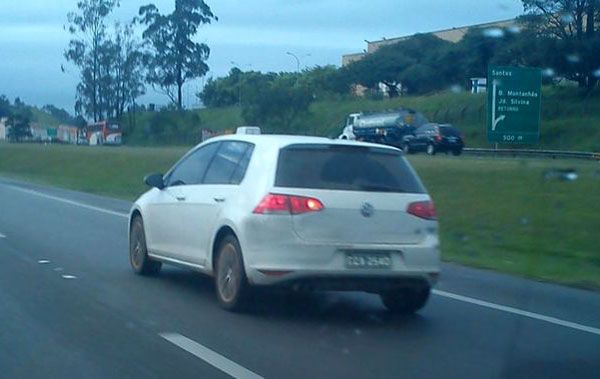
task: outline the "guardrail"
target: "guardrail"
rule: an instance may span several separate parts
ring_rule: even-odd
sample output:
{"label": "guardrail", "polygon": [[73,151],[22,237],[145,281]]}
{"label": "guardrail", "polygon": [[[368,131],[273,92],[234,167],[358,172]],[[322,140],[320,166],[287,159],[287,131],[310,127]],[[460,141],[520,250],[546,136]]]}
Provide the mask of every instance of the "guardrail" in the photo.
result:
{"label": "guardrail", "polygon": [[600,161],[600,153],[573,151],[549,150],[518,149],[498,149],[476,148],[466,148],[462,151],[466,154],[486,156],[523,157],[541,157],[553,159],[560,158],[582,159],[587,160],[596,160]]}

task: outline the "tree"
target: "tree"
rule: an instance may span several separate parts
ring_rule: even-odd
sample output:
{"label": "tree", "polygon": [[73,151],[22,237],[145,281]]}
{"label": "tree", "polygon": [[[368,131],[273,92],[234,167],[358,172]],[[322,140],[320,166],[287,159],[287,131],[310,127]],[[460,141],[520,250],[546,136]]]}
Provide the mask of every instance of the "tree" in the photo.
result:
{"label": "tree", "polygon": [[77,102],[76,106],[80,111],[84,111],[96,121],[103,117],[103,111],[101,103],[102,94],[100,82],[101,72],[101,58],[107,35],[106,17],[119,5],[118,0],[80,0],[77,4],[77,11],[68,13],[68,30],[73,37],[64,53],[65,58],[80,69],[80,83],[77,88]]}
{"label": "tree", "polygon": [[[595,63],[585,59],[590,56],[590,46],[596,46],[595,40],[599,25],[600,0],[522,0],[525,12],[522,20],[540,36],[558,40],[557,49],[549,53],[554,55],[553,61],[557,63],[560,74],[578,82],[580,87],[593,88],[597,82],[597,78],[593,72],[599,68],[589,63]],[[594,51],[591,55],[597,55],[598,51]]]}
{"label": "tree", "polygon": [[[398,89],[399,85],[405,86],[409,93],[425,93],[432,89],[432,86],[421,83],[421,79],[431,80],[422,76],[418,78],[403,76],[402,73],[408,70],[414,74],[422,74],[427,75],[438,71],[438,59],[448,48],[450,43],[432,35],[426,34],[417,34],[405,40],[389,46],[385,46],[361,60],[353,63],[344,69],[353,82],[363,85],[369,88],[375,88],[381,83],[387,87],[389,96],[394,97],[399,96]],[[447,85],[448,78],[438,77],[436,88],[440,88]],[[409,79],[407,83],[401,81]]]}
{"label": "tree", "polygon": [[121,117],[129,106],[134,104],[135,100],[145,93],[143,65],[143,56],[141,43],[135,37],[132,25],[123,25],[115,23],[113,34],[103,45],[100,58],[101,66],[100,87],[102,108],[106,110],[107,117],[117,119]]}
{"label": "tree", "polygon": [[349,93],[351,84],[346,76],[343,72],[332,65],[328,65],[326,66],[318,66],[303,71],[298,79],[301,85],[306,87],[318,98],[324,98],[339,94],[344,95]]}
{"label": "tree", "polygon": [[147,26],[142,36],[150,47],[146,61],[149,71],[147,77],[148,82],[159,88],[177,105],[178,109],[182,109],[182,89],[184,84],[190,80],[204,76],[209,70],[206,61],[211,53],[207,44],[194,42],[193,39],[196,35],[200,26],[218,19],[212,12],[209,6],[202,0],[175,0],[175,10],[170,14],[164,15],[160,14],[158,8],[152,4],[141,7],[139,11],[141,22]]}
{"label": "tree", "polygon": [[307,112],[313,98],[308,88],[299,85],[296,75],[292,74],[283,73],[281,74],[255,75],[249,78],[249,91],[246,91],[242,108],[242,116],[247,123],[257,125],[266,126],[280,131],[284,131],[288,132],[292,129],[294,121],[302,114]]}
{"label": "tree", "polygon": [[2,95],[0,95],[0,119],[8,117],[11,115],[11,108],[10,101],[6,96]]}
{"label": "tree", "polygon": [[7,137],[9,141],[14,142],[22,142],[24,138],[32,136],[30,128],[30,124],[32,117],[32,113],[30,108],[21,103],[15,105],[15,109],[9,117],[6,124],[9,128]]}

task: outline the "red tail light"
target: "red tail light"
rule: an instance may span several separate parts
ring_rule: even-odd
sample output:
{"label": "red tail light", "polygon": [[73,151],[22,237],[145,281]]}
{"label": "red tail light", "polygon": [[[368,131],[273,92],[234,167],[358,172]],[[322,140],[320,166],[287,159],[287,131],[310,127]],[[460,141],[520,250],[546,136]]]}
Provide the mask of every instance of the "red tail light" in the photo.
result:
{"label": "red tail light", "polygon": [[409,204],[407,211],[408,213],[413,215],[417,217],[429,220],[437,220],[437,215],[435,207],[433,201],[425,201],[421,202],[416,202]]}
{"label": "red tail light", "polygon": [[435,140],[438,142],[441,142],[442,140],[442,136],[439,134],[435,136]]}
{"label": "red tail light", "polygon": [[254,210],[254,214],[264,214],[283,213],[295,215],[312,212],[317,212],[323,210],[324,206],[322,202],[315,198],[288,195],[274,194],[267,194]]}

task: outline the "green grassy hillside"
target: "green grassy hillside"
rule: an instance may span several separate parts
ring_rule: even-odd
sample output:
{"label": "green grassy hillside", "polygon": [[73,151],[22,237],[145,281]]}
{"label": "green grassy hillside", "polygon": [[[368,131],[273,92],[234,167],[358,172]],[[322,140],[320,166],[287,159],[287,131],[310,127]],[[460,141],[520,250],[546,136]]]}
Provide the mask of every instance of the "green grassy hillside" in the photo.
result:
{"label": "green grassy hillside", "polygon": [[[301,116],[293,125],[292,132],[300,134],[313,134],[333,137],[340,133],[347,114],[364,111],[378,111],[401,107],[409,107],[423,112],[432,121],[453,123],[463,131],[467,139],[467,144],[472,147],[489,147],[485,133],[485,94],[475,95],[468,93],[445,92],[428,96],[399,98],[382,100],[354,99],[318,101],[312,104],[308,113]],[[600,151],[600,92],[585,96],[581,94],[577,88],[568,88],[548,87],[543,90],[542,115],[542,131],[541,144],[535,147],[556,149],[573,150]],[[204,128],[216,130],[232,130],[243,123],[238,106],[218,109],[208,109],[179,113],[143,113],[137,116],[135,130],[130,131],[129,142],[134,143],[171,144],[193,144],[199,140],[200,130]],[[159,137],[149,137],[154,128],[162,133]],[[279,128],[272,128],[266,132],[277,133]]]}

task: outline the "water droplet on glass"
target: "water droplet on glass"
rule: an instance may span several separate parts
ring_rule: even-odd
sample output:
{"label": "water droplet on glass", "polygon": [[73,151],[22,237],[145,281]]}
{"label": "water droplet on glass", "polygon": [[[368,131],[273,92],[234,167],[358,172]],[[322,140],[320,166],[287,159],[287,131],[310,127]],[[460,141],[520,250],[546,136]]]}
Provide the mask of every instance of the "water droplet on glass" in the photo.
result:
{"label": "water droplet on glass", "polygon": [[457,93],[457,94],[462,92],[463,90],[462,86],[458,85],[459,84],[455,84],[450,87],[450,91],[453,93]]}
{"label": "water droplet on glass", "polygon": [[523,217],[520,219],[520,223],[523,225],[528,225],[530,221],[527,217]]}
{"label": "water droplet on glass", "polygon": [[483,34],[485,37],[494,38],[500,38],[504,36],[504,30],[499,28],[489,28],[483,30]]}
{"label": "water droplet on glass", "polygon": [[596,70],[593,73],[594,76],[598,78],[600,78],[600,68]]}
{"label": "water droplet on glass", "polygon": [[543,76],[548,77],[554,77],[555,75],[555,70],[551,68],[547,68],[542,71]]}
{"label": "water droplet on glass", "polygon": [[517,34],[521,32],[521,27],[514,25],[515,26],[511,26],[507,29],[510,33],[514,34]]}
{"label": "water droplet on glass", "polygon": [[566,56],[566,60],[570,63],[579,63],[581,59],[580,58],[577,54],[570,54]]}
{"label": "water droplet on glass", "polygon": [[574,22],[574,18],[573,15],[565,13],[560,16],[561,20],[566,23],[570,23]]}
{"label": "water droplet on glass", "polygon": [[544,172],[543,176],[545,180],[554,180],[552,179],[563,181],[574,181],[578,179],[578,175],[576,170],[571,168],[572,169],[551,169]]}

